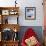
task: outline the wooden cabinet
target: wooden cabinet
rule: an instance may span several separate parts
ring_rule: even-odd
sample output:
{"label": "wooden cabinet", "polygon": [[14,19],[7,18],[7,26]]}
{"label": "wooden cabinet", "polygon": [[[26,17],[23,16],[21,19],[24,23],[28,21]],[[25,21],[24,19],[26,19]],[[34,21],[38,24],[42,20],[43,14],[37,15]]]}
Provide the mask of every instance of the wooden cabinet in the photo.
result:
{"label": "wooden cabinet", "polygon": [[[20,27],[18,23],[18,17],[19,17],[19,7],[0,7],[0,21],[1,23],[0,23],[1,41],[0,41],[0,46],[18,46],[18,41],[19,39],[16,40],[15,38],[17,34],[16,33],[19,31]],[[10,33],[9,34],[7,32],[13,32],[14,33],[14,35],[12,35],[12,37],[10,35],[11,39],[7,41],[7,40],[4,40],[3,38],[2,35],[4,35],[4,32],[6,32],[6,35],[8,35],[8,38]],[[16,18],[16,20],[14,20],[15,21],[15,23],[12,23],[13,22],[9,23],[9,21],[8,20],[11,15],[11,17],[15,17]],[[14,19],[14,18],[10,18],[11,19],[10,21],[13,21],[12,19]],[[10,39],[5,37],[6,39]],[[12,38],[14,38],[12,39]],[[3,33],[2,33],[3,32]],[[15,34],[16,34],[16,35]],[[17,37],[18,37],[18,36]],[[15,39],[15,40],[14,39]]]}

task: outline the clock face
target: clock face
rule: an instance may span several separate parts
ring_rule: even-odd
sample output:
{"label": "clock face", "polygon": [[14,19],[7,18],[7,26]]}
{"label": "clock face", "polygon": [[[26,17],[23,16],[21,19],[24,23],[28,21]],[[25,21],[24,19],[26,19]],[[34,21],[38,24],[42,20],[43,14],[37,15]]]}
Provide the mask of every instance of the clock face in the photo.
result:
{"label": "clock face", "polygon": [[2,10],[2,15],[9,15],[9,10]]}

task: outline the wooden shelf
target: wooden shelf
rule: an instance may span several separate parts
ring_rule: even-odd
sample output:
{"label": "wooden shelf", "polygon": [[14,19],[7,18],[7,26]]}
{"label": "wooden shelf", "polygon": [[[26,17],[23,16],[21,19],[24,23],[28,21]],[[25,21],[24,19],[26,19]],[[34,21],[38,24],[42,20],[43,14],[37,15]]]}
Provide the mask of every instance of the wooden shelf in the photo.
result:
{"label": "wooden shelf", "polygon": [[9,43],[15,42],[19,42],[19,40],[14,40],[16,41],[9,40],[11,41],[2,41],[6,43],[11,42]]}
{"label": "wooden shelf", "polygon": [[18,10],[20,8],[18,7],[0,7],[1,10],[10,9],[14,9]]}
{"label": "wooden shelf", "polygon": [[0,24],[1,31],[6,28],[9,28],[13,30],[13,32],[15,28],[16,29],[18,33],[19,29],[20,31],[20,27],[17,23],[16,25],[14,24]]}
{"label": "wooden shelf", "polygon": [[[11,29],[10,31],[14,31],[14,33],[16,32],[16,33],[18,33],[18,31],[20,30],[20,27],[18,23],[17,24],[8,24],[8,21],[7,21],[8,19],[5,20],[5,16],[7,18],[7,16],[14,16],[15,17],[17,16],[17,22],[18,22],[18,16],[19,16],[19,7],[0,7],[0,20],[1,20],[1,24],[0,23],[1,41],[0,41],[0,46],[18,46],[18,43],[19,42],[17,38],[17,41],[13,41],[14,38],[15,36],[13,37],[13,39],[11,39],[9,41],[5,41],[4,39],[2,39],[3,37],[2,37],[3,30],[7,28],[7,29]],[[4,23],[3,20],[5,20]],[[16,36],[18,38],[18,37]],[[3,34],[4,35],[4,34]],[[12,35],[13,35],[13,34]],[[14,34],[15,35],[15,34]],[[16,34],[17,35],[17,34]],[[11,37],[12,38],[12,37]],[[15,39],[16,40],[16,39]]]}
{"label": "wooden shelf", "polygon": [[11,15],[10,14],[11,11],[16,12],[18,13],[13,15],[18,15],[19,7],[0,7],[0,14],[2,14],[2,10],[9,10],[7,11],[9,14],[7,15]]}
{"label": "wooden shelf", "polygon": [[20,42],[16,41],[6,41],[4,42],[5,41],[1,42],[1,45],[6,46],[18,46],[18,43]]}

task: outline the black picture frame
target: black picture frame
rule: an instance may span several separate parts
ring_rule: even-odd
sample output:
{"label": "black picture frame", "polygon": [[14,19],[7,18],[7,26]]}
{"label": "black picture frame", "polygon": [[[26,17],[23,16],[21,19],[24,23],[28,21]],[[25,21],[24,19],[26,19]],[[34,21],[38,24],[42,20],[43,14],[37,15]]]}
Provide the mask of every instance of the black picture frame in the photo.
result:
{"label": "black picture frame", "polygon": [[36,7],[25,7],[25,20],[35,20],[36,18]]}

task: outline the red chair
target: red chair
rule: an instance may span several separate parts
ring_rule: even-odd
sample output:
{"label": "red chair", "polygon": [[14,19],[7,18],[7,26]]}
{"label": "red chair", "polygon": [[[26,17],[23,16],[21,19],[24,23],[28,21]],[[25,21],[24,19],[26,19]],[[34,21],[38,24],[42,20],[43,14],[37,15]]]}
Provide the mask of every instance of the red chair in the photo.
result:
{"label": "red chair", "polygon": [[[27,46],[27,43],[26,45],[25,40],[33,36],[37,39],[36,36],[37,38],[37,36],[33,29],[31,28],[27,29],[27,31],[25,33],[24,37],[22,39],[21,46]],[[38,40],[36,41],[38,41],[36,45],[34,46],[41,46],[41,45]]]}

